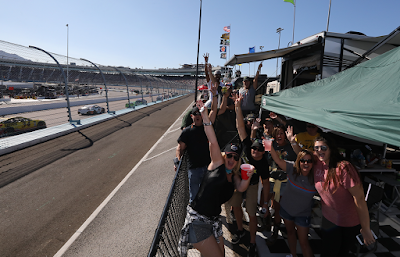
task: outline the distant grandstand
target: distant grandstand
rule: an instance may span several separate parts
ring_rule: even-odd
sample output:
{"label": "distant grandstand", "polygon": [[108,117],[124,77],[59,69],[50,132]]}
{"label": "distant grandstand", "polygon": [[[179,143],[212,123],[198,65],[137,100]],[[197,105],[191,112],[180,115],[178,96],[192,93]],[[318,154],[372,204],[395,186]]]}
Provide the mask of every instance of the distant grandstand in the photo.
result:
{"label": "distant grandstand", "polygon": [[[63,94],[64,90],[64,79],[61,71],[52,58],[40,51],[32,48],[14,44],[0,40],[0,91],[1,95],[14,95],[23,92],[35,93],[38,96],[46,96],[50,92],[56,94]],[[125,67],[117,67],[98,65],[104,75],[107,86],[118,85],[133,87],[141,87],[147,91],[156,88],[180,89],[195,90],[195,85],[196,67],[184,67],[177,69],[133,69]],[[88,62],[78,59],[69,57],[67,62],[66,56],[51,53],[54,57],[59,62],[67,77],[70,94],[79,94],[90,93],[105,84],[98,69]],[[199,71],[199,78],[198,85],[205,84],[204,73],[204,66]],[[34,86],[20,87],[14,87],[9,85],[16,82],[23,83]]]}

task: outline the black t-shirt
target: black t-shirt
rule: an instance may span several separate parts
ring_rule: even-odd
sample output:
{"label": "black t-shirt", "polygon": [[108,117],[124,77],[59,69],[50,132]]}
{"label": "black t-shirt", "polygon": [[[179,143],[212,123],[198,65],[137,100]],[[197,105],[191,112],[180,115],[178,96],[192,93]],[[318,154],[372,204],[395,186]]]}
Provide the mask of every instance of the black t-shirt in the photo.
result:
{"label": "black t-shirt", "polygon": [[277,141],[273,141],[272,147],[274,148],[278,155],[280,159],[282,159],[288,161],[296,161],[297,155],[294,151],[290,143],[286,143],[284,146],[280,146],[275,142]]}
{"label": "black t-shirt", "polygon": [[204,176],[202,183],[197,195],[191,204],[192,208],[199,213],[208,217],[213,217],[218,216],[221,212],[221,205],[229,200],[232,196],[234,192],[234,187],[233,182],[228,182],[226,174],[225,165],[223,164],[211,171],[209,169]]}
{"label": "black t-shirt", "polygon": [[247,136],[242,142],[243,152],[245,155],[244,160],[247,164],[246,157],[247,157],[249,163],[255,167],[255,173],[251,178],[250,185],[258,184],[260,175],[263,180],[268,179],[270,176],[269,168],[269,164],[267,159],[265,155],[262,156],[264,157],[260,160],[254,160],[252,156],[251,155],[251,149],[252,141],[251,141],[249,136]]}
{"label": "black t-shirt", "polygon": [[182,142],[186,144],[186,148],[188,155],[189,169],[197,168],[207,166],[211,161],[209,149],[209,145],[207,137],[205,133],[203,125],[199,126],[190,125],[184,129],[178,139],[178,143]]}

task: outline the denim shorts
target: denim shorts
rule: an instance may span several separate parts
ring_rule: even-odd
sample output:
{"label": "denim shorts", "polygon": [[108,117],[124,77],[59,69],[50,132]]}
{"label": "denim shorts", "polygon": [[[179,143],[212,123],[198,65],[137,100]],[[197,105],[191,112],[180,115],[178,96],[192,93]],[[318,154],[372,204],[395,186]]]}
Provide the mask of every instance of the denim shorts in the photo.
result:
{"label": "denim shorts", "polygon": [[200,221],[193,221],[189,226],[189,243],[197,243],[206,239],[212,235],[213,235],[213,226],[212,224],[208,224]]}
{"label": "denim shorts", "polygon": [[281,205],[280,211],[280,213],[279,211],[281,217],[287,220],[294,221],[295,224],[302,227],[310,227],[311,217],[312,216],[305,217],[307,216],[292,216],[283,209]]}

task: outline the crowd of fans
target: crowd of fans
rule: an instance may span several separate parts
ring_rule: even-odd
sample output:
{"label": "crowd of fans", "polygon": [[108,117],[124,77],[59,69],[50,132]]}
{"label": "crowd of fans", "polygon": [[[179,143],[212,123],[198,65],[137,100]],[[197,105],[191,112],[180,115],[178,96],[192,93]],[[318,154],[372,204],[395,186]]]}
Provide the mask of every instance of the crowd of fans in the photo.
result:
{"label": "crowd of fans", "polygon": [[[261,68],[261,63],[251,86],[250,79],[245,77],[241,88],[221,82],[221,75],[218,71],[213,73],[208,62],[208,54],[205,54],[206,78],[210,97],[206,103],[199,99],[184,118],[176,152],[175,170],[184,152],[187,151],[189,166],[189,180],[190,202],[187,208],[187,215],[181,234],[179,249],[182,256],[186,256],[190,245],[201,252],[202,256],[225,256],[221,218],[221,205],[233,206],[229,214],[236,220],[237,230],[231,234],[232,244],[237,244],[244,241],[243,208],[249,216],[249,225],[250,241],[244,243],[248,246],[248,256],[257,256],[256,233],[261,221],[269,223],[263,228],[272,230],[266,244],[271,245],[275,243],[282,221],[286,229],[290,252],[287,256],[297,256],[296,246],[298,240],[303,256],[313,256],[313,251],[308,241],[308,234],[311,223],[312,209],[315,204],[315,194],[321,197],[322,219],[321,227],[323,248],[322,256],[347,256],[351,247],[357,243],[356,236],[361,233],[367,246],[375,241],[370,229],[368,209],[365,201],[363,188],[358,170],[349,162],[342,158],[334,141],[314,124],[306,123],[306,131],[300,131],[285,117],[267,111],[269,117],[264,117],[254,102],[258,76]],[[217,116],[226,112],[233,112],[235,117],[237,137],[226,144],[220,146],[214,128]]]}

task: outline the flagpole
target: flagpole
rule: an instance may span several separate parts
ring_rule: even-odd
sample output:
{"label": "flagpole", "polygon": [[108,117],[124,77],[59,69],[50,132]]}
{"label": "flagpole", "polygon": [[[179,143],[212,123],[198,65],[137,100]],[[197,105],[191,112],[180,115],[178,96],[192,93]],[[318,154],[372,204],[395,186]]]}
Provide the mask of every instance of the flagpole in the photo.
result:
{"label": "flagpole", "polygon": [[200,45],[201,27],[201,23],[202,5],[202,0],[200,0],[200,6],[199,21],[198,38],[197,55],[196,72],[195,89],[195,97],[194,102],[198,101],[197,100],[197,94],[198,80],[198,76],[199,70],[198,72],[199,66],[199,51]]}
{"label": "flagpole", "polygon": [[228,61],[230,58],[230,46],[231,48],[230,40],[231,42],[230,38],[231,24],[228,26],[230,27],[229,36],[229,52]]}
{"label": "flagpole", "polygon": [[293,45],[294,44],[294,40],[295,26],[295,20],[296,6],[296,0],[294,0],[294,14],[293,29],[292,44]]}
{"label": "flagpole", "polygon": [[331,0],[329,2],[329,8],[327,22],[327,26],[326,31],[328,32],[330,18],[331,4]]}

